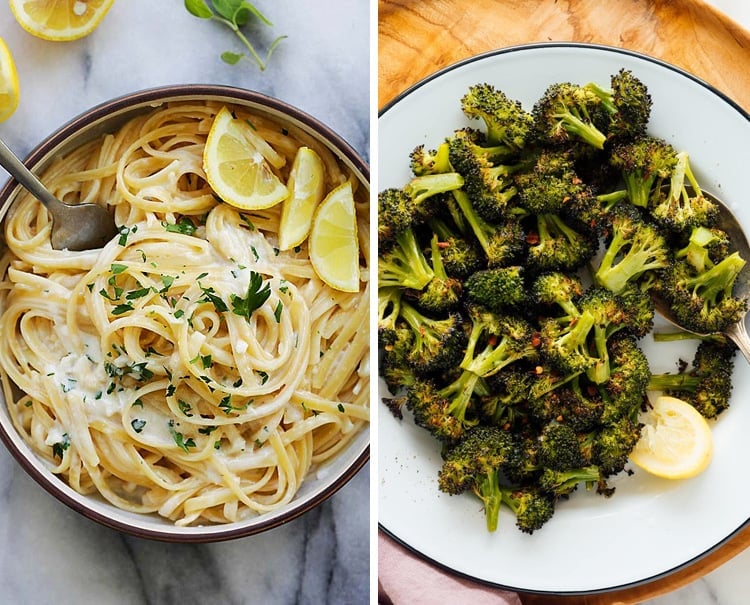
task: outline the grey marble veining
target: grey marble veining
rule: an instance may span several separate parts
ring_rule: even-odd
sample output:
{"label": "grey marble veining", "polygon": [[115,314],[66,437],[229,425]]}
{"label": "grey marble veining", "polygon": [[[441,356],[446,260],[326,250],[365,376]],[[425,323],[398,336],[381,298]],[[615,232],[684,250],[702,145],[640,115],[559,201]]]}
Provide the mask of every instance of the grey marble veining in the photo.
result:
{"label": "grey marble veining", "polygon": [[[369,465],[322,506],[283,526],[256,536],[222,543],[199,545],[166,544],[126,536],[94,523],[57,502],[24,473],[4,448],[0,452],[0,604],[100,604],[104,605],[179,604],[361,604],[369,602]],[[118,0],[94,34],[75,42],[57,43],[36,39],[16,25],[7,3],[0,4],[0,34],[12,51],[20,77],[21,103],[14,116],[0,124],[0,136],[17,154],[26,155],[46,136],[88,108],[120,95],[159,85],[189,83],[223,84],[256,90],[276,97],[314,116],[333,129],[365,158],[369,159],[369,5],[367,1],[318,0],[314,3],[260,0],[255,3],[274,23],[273,29],[259,28],[256,33],[265,44],[278,34],[287,34],[264,73],[249,64],[227,65],[218,58],[222,50],[242,50],[229,29],[190,16],[180,0]],[[0,170],[0,182],[7,180]]]}

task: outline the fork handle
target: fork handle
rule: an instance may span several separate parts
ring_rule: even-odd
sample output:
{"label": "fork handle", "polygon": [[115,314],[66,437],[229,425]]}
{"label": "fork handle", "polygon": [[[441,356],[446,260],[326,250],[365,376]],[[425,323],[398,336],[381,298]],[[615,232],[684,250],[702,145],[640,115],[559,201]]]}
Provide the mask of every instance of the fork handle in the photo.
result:
{"label": "fork handle", "polygon": [[0,141],[0,165],[17,181],[49,209],[53,209],[62,203],[54,196],[49,191],[42,183],[21,161],[7,146],[1,139]]}
{"label": "fork handle", "polygon": [[744,319],[731,326],[727,329],[725,333],[737,346],[749,364],[750,362],[750,341]]}

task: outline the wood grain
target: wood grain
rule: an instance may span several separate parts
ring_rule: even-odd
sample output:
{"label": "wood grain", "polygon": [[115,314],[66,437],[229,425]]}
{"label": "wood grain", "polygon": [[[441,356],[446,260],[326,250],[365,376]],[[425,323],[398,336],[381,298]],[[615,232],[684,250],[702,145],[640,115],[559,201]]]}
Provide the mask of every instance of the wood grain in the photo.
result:
{"label": "wood grain", "polygon": [[[700,0],[618,0],[606,2],[599,0],[378,0],[378,102],[381,107],[424,77],[455,62],[486,51],[526,43],[552,41],[572,41],[602,44],[634,50],[661,59],[695,74],[731,98],[748,112],[750,105],[750,33]],[[749,525],[723,545],[695,563],[656,581],[607,594],[566,597],[526,594],[520,595],[524,605],[629,605],[668,593],[697,579],[720,566],[750,545]]]}
{"label": "wood grain", "polygon": [[669,62],[702,78],[733,99],[745,109],[750,109],[750,33],[720,13],[699,0],[620,0],[609,2],[596,0],[379,0],[378,44],[379,48],[378,93],[381,107],[416,82],[439,69],[460,60],[482,52],[525,43],[551,41],[574,41],[603,44],[635,50]]}

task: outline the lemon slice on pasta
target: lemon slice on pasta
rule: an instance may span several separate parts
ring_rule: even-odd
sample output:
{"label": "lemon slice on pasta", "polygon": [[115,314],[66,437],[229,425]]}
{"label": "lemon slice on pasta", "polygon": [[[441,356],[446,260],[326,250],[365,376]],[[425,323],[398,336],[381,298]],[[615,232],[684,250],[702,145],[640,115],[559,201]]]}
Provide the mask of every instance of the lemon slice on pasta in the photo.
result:
{"label": "lemon slice on pasta", "polygon": [[705,418],[690,404],[682,400],[671,396],[661,395],[656,398],[651,409],[638,418],[644,423],[641,437],[631,453],[630,460],[651,474],[671,479],[682,479],[696,476],[708,466],[712,457],[713,445],[711,429]]}
{"label": "lemon slice on pasta", "polygon": [[14,113],[18,105],[19,99],[19,83],[14,61],[10,51],[3,39],[0,37],[0,122],[4,121]]}
{"label": "lemon slice on pasta", "polygon": [[246,120],[235,118],[227,108],[223,107],[215,117],[208,135],[203,155],[203,167],[209,184],[221,199],[231,205],[244,210],[254,210],[268,208],[277,204],[288,197],[288,189],[273,170],[269,162],[273,161],[278,169],[285,162]]}
{"label": "lemon slice on pasta", "polygon": [[327,284],[335,289],[347,292],[358,292],[360,279],[359,252],[356,211],[351,183],[347,182],[331,191],[319,205],[314,215],[308,243],[311,263],[319,277]]}
{"label": "lemon slice on pasta", "polygon": [[324,168],[323,162],[319,155],[311,148],[302,145],[296,153],[287,183],[289,196],[283,203],[279,229],[279,249],[288,250],[302,243],[309,233],[312,223],[314,212],[325,195]]}
{"label": "lemon slice on pasta", "polygon": [[10,0],[10,8],[17,22],[29,33],[43,39],[55,41],[65,41],[79,39],[91,33],[99,24],[113,4],[115,0]]}

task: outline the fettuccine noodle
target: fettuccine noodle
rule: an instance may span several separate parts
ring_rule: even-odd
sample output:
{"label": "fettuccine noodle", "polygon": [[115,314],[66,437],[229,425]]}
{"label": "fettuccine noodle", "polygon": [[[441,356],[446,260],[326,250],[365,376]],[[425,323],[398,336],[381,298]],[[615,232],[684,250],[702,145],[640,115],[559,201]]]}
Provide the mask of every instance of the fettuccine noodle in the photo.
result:
{"label": "fettuccine noodle", "polygon": [[[304,480],[344,448],[369,421],[368,274],[368,191],[326,148],[307,135],[238,106],[230,109],[253,125],[287,162],[278,172],[283,181],[301,144],[313,148],[324,159],[327,190],[351,180],[357,203],[363,285],[358,293],[342,293],[327,286],[315,275],[304,244],[285,253],[276,247],[280,208],[244,213],[218,200],[205,181],[202,165],[204,141],[220,105],[200,102],[170,103],[134,118],[116,132],[86,144],[50,165],[41,179],[62,201],[104,203],[113,210],[121,234],[101,250],[78,252],[52,250],[50,243],[51,220],[43,206],[30,195],[20,197],[5,222],[6,249],[0,269],[0,362],[4,395],[17,429],[38,455],[79,493],[97,493],[124,510],[162,515],[180,525],[234,522],[269,511],[290,502]],[[271,289],[269,299],[250,315],[241,313],[254,276]]]}

